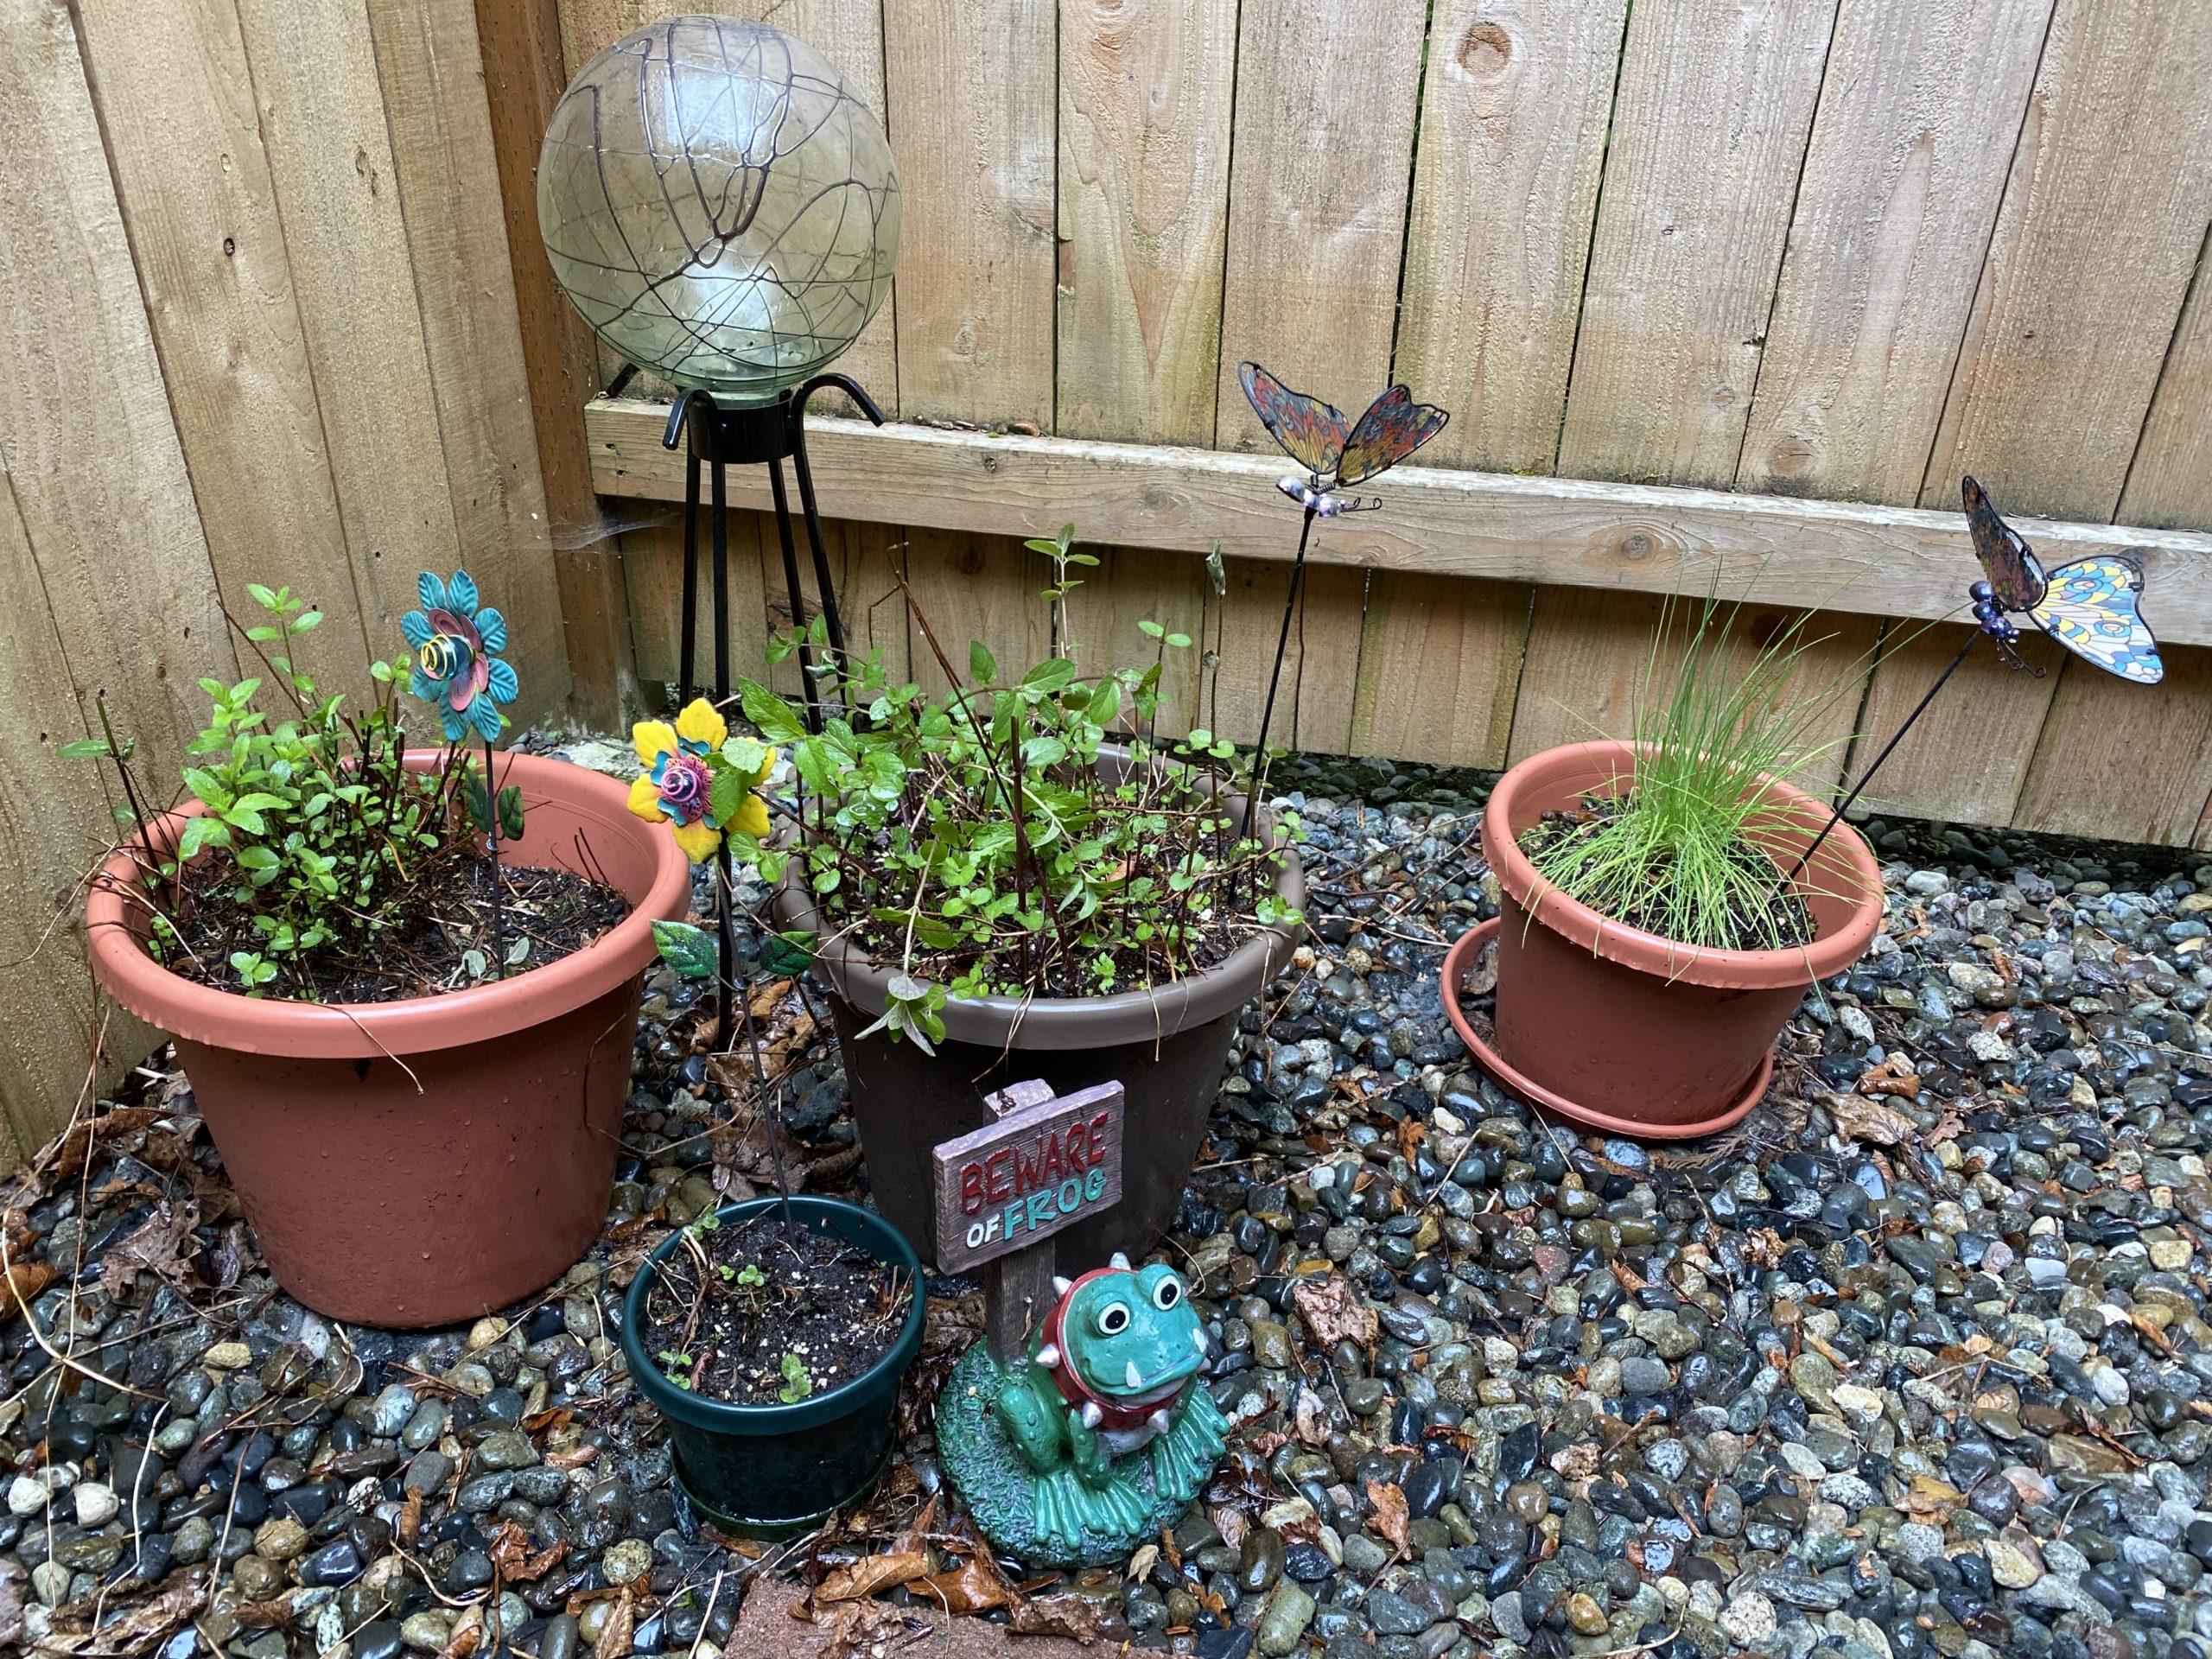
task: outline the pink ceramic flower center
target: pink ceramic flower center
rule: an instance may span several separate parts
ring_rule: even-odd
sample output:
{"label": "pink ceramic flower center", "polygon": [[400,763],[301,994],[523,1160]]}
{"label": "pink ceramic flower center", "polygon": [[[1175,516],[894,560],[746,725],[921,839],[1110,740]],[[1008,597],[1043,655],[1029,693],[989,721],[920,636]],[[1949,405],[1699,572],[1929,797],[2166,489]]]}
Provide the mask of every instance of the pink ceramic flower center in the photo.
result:
{"label": "pink ceramic flower center", "polygon": [[679,753],[668,758],[658,788],[660,800],[683,822],[693,822],[703,815],[709,792],[710,777],[705,764],[696,757]]}

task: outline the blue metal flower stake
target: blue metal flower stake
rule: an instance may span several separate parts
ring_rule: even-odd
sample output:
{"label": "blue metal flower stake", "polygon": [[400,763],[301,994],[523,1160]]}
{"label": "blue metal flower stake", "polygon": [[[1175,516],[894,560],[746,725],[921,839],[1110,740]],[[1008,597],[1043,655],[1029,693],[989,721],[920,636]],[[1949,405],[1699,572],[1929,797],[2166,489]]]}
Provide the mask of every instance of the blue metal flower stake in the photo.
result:
{"label": "blue metal flower stake", "polygon": [[2164,672],[2157,639],[2139,611],[2145,580],[2142,564],[2128,553],[2092,556],[2045,573],[2025,539],[1998,514],[1983,486],[1968,474],[1961,479],[1962,500],[1974,550],[1985,578],[1970,585],[1968,597],[1975,627],[1910,714],[1835,805],[1829,818],[1782,879],[1782,887],[1792,883],[1981,639],[1987,636],[2006,664],[2040,677],[2044,671],[2027,663],[2016,649],[2022,632],[2012,615],[2024,614],[2031,623],[2086,663],[2131,683],[2146,686],[2160,683]]}
{"label": "blue metal flower stake", "polygon": [[523,816],[518,788],[494,789],[493,742],[507,722],[501,708],[518,696],[518,677],[511,664],[497,654],[507,646],[507,626],[499,609],[481,605],[477,586],[466,570],[457,570],[448,582],[428,571],[418,574],[418,594],[423,609],[405,613],[401,631],[416,654],[409,686],[411,694],[437,708],[447,743],[459,746],[472,731],[481,739],[485,776],[469,791],[472,808],[486,833],[492,870],[492,910],[494,973],[504,979],[507,963],[499,855],[503,828],[511,838],[522,834]]}

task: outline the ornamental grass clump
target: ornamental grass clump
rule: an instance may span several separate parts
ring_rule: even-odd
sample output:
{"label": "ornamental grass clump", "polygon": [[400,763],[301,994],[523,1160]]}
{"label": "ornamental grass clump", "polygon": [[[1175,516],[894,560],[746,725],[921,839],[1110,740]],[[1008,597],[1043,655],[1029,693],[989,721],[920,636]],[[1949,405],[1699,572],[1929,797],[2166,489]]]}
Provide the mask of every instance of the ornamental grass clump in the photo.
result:
{"label": "ornamental grass clump", "polygon": [[1789,950],[1810,942],[1814,930],[1806,904],[1768,851],[1785,822],[1770,780],[1806,774],[1850,741],[1834,732],[1865,679],[1865,657],[1829,673],[1808,656],[1827,639],[1806,632],[1814,613],[1801,613],[1759,643],[1747,639],[1742,606],[1710,595],[1686,607],[1670,596],[1634,687],[1631,728],[1639,749],[1633,772],[1612,791],[1587,798],[1576,812],[1549,816],[1522,836],[1522,847],[1543,880],[1599,913],[1676,943],[1725,950]]}
{"label": "ornamental grass clump", "polygon": [[[374,694],[364,709],[321,688],[294,660],[297,642],[322,620],[286,588],[248,588],[262,620],[231,626],[264,672],[232,683],[204,678],[210,721],[188,746],[181,791],[204,809],[173,834],[160,823],[161,806],[131,770],[132,742],[118,737],[101,703],[102,736],[60,745],[64,756],[111,760],[119,778],[135,873],[116,885],[144,920],[146,950],[169,970],[219,988],[302,1000],[373,1002],[465,987],[574,949],[619,921],[627,908],[610,889],[562,870],[502,870],[498,846],[524,833],[521,794],[494,781],[492,741],[505,728],[519,683],[505,660],[506,624],[463,570],[445,580],[425,572],[417,582],[423,607],[402,619],[410,653],[366,665]],[[444,743],[436,765],[410,769],[401,689],[434,710]]]}
{"label": "ornamental grass clump", "polygon": [[[942,693],[889,677],[879,653],[818,666],[819,731],[801,706],[756,683],[742,682],[739,702],[764,741],[789,753],[798,791],[774,803],[792,833],[772,841],[729,826],[730,848],[774,881],[795,863],[813,897],[823,937],[895,969],[880,1027],[933,1052],[948,997],[1077,998],[1155,988],[1215,967],[1255,930],[1299,921],[1274,893],[1279,861],[1227,807],[1235,747],[1203,728],[1163,736],[1161,679],[1170,656],[1192,649],[1190,638],[1147,620],[1141,665],[1091,669],[1067,626],[1074,568],[1092,561],[1068,550],[1071,532],[1033,545],[1053,556],[1054,646],[1043,660],[1007,671],[981,642],[969,645],[964,673],[950,659],[918,607],[912,607],[915,639],[947,685]],[[810,644],[827,653],[818,617]]]}

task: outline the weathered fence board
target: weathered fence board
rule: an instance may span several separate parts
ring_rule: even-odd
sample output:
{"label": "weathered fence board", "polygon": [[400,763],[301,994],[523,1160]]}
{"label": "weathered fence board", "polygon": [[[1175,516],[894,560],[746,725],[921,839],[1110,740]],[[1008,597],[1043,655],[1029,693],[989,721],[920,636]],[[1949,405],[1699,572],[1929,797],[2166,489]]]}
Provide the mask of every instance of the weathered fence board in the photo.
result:
{"label": "weathered fence board", "polygon": [[1234,146],[1214,442],[1224,450],[1274,449],[1239,386],[1238,362],[1256,359],[1289,385],[1339,404],[1381,390],[1389,372],[1425,21],[1422,5],[1347,6],[1336,0],[1248,0],[1241,6],[1236,84],[1236,108],[1248,113]]}
{"label": "weathered fence board", "polygon": [[2059,0],[1923,494],[1925,505],[1955,503],[1958,475],[1970,471],[2017,510],[2099,521],[2114,515],[2212,211],[2212,101],[2204,97],[2208,49],[2204,16],[2170,0]]}
{"label": "weathered fence board", "polygon": [[1053,8],[993,0],[898,0],[883,16],[888,124],[901,182],[902,241],[896,312],[899,409],[909,417],[954,416],[971,421],[1052,426],[1054,400],[1056,110]]}
{"label": "weathered fence board", "polygon": [[1626,0],[1529,0],[1504,7],[1485,0],[1446,0],[1433,14],[1406,249],[1395,373],[1423,398],[1452,410],[1453,421],[1423,452],[1424,461],[1509,472],[1548,473],[1554,470],[1627,6]]}
{"label": "weathered fence board", "polygon": [[215,569],[226,591],[243,596],[249,581],[286,586],[324,613],[320,630],[302,639],[296,657],[326,688],[359,692],[369,687],[359,607],[256,103],[251,73],[233,0],[199,0],[149,10],[121,0],[92,0],[79,10],[86,62],[99,83],[118,194],[129,220],[149,321]]}
{"label": "weathered fence board", "polygon": [[1840,10],[1802,179],[1736,483],[1746,489],[1890,501],[1912,500],[1918,494],[2049,19],[2053,0],[1931,0],[1907,8],[1870,0],[1845,0]]}
{"label": "weathered fence board", "polygon": [[1057,424],[1109,439],[1207,443],[1214,430],[1237,0],[1071,0],[1061,9]]}
{"label": "weathered fence board", "polygon": [[1668,5],[1635,8],[1630,16],[1561,441],[1559,470],[1573,475],[1719,486],[1734,481],[1796,187],[1818,92],[1837,0],[1777,0],[1762,6]]}
{"label": "weathered fence board", "polygon": [[[1319,562],[1446,575],[1651,592],[1703,592],[1717,575],[1721,593],[1778,605],[1939,619],[1960,611],[1974,566],[1960,512],[1786,499],[1728,492],[1406,467],[1379,481],[1384,510],[1325,521],[1315,529],[1309,556]],[[1287,560],[1296,549],[1299,513],[1275,489],[1281,461],[1265,456],[894,424],[878,430],[853,421],[815,420],[809,426],[817,486],[826,514],[1015,536],[1038,535],[1071,519],[1087,540],[1206,552],[1218,541],[1233,557]],[[2017,518],[2049,563],[2138,547],[2151,573],[2162,635],[2176,641],[2212,644],[2212,585],[2193,578],[2212,548],[2212,534],[2044,521]],[[680,500],[683,460],[659,447],[664,406],[612,398],[588,411],[597,482],[603,494]],[[753,509],[768,504],[759,468],[730,473],[731,502]]]}

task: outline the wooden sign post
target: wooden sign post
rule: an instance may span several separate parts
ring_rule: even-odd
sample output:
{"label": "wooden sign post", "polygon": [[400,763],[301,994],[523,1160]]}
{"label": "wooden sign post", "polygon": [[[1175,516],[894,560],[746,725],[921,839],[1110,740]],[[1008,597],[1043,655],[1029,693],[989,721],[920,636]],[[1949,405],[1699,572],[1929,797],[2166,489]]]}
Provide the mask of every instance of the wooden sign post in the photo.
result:
{"label": "wooden sign post", "polygon": [[1116,1081],[1057,1097],[1041,1080],[1016,1083],[986,1098],[999,1121],[933,1148],[937,1262],[946,1273],[984,1268],[988,1341],[994,1356],[1007,1363],[1021,1353],[1054,1302],[1055,1233],[1116,1205],[1122,1194],[1123,1088]]}

